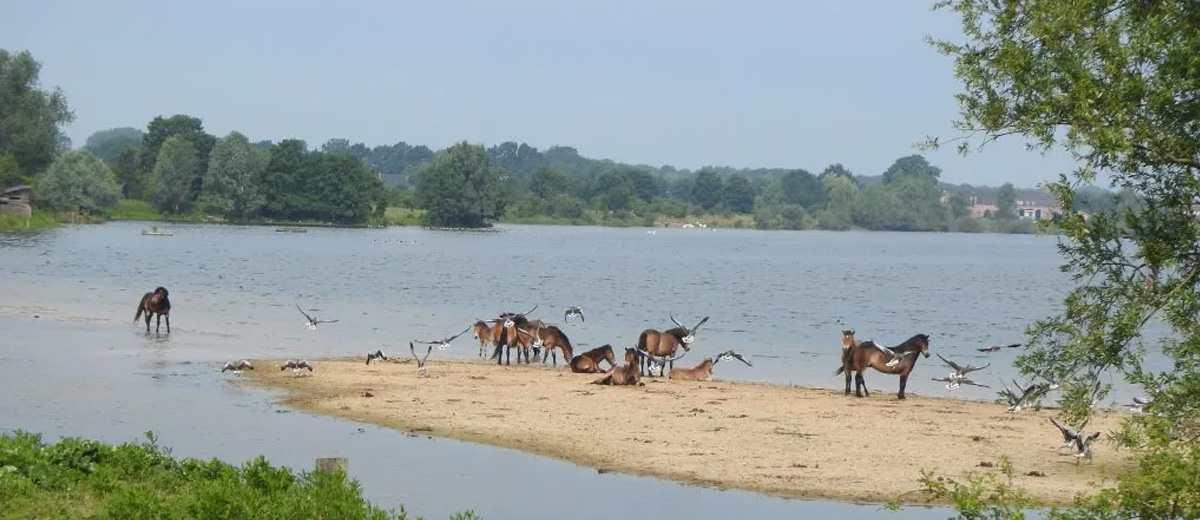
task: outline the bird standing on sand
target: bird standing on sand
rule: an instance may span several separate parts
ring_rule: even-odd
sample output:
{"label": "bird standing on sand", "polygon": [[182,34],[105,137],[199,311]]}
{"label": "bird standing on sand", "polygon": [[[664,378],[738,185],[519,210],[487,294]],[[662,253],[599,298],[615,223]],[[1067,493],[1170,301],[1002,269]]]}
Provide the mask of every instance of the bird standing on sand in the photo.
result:
{"label": "bird standing on sand", "polygon": [[228,361],[223,365],[221,372],[229,371],[233,371],[235,375],[241,375],[242,371],[247,369],[252,370],[254,369],[253,365],[247,360],[243,359],[236,362]]}
{"label": "bird standing on sand", "polygon": [[564,322],[569,321],[568,317],[578,317],[581,321],[585,321],[583,313],[581,308],[577,306],[574,306],[567,308],[564,314]]}
{"label": "bird standing on sand", "polygon": [[374,352],[368,352],[366,359],[366,364],[369,365],[372,360],[380,360],[385,361],[389,359],[384,355],[381,349],[378,349]]}
{"label": "bird standing on sand", "polygon": [[1152,403],[1151,401],[1145,398],[1139,397],[1133,397],[1132,400],[1134,404],[1130,406],[1130,412],[1139,414],[1144,412],[1142,408]]}
{"label": "bird standing on sand", "polygon": [[297,302],[296,306],[299,311],[303,314],[306,319],[306,328],[309,330],[316,330],[316,325],[320,323],[334,323],[338,321],[337,319],[331,320],[323,320],[319,319],[314,316],[310,315],[301,308]]}

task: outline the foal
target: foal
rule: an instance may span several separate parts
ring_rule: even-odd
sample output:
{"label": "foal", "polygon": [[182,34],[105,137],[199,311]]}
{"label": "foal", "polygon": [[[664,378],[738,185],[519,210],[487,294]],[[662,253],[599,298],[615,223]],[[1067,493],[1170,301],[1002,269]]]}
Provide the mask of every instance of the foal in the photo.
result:
{"label": "foal", "polygon": [[611,345],[606,344],[571,358],[569,365],[572,371],[576,373],[599,373],[603,371],[600,366],[600,361],[607,361],[611,367],[615,367],[615,358],[613,349]]}

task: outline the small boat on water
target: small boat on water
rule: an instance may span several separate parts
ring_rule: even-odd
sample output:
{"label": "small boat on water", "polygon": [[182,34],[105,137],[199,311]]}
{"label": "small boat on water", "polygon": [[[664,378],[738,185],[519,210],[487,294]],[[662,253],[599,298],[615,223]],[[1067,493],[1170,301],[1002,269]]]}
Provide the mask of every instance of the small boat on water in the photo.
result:
{"label": "small boat on water", "polygon": [[275,229],[275,232],[300,233],[307,233],[307,228],[299,227],[280,227]]}
{"label": "small boat on water", "polygon": [[157,226],[152,226],[148,228],[143,228],[142,235],[149,236],[173,236],[172,232],[168,230],[158,228]]}

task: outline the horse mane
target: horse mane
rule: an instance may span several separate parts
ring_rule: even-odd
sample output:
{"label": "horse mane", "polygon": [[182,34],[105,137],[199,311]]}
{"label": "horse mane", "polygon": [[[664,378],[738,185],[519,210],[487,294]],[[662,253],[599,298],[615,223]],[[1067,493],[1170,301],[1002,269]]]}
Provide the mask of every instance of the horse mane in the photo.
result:
{"label": "horse mane", "polygon": [[566,347],[573,350],[573,346],[568,337],[560,328],[554,325],[550,325],[543,328],[550,330],[558,334],[559,337],[561,337]]}
{"label": "horse mane", "polygon": [[890,347],[892,351],[901,352],[905,352],[913,350],[920,350],[920,342],[928,343],[930,337],[926,334],[920,333],[911,337],[896,347]]}
{"label": "horse mane", "polygon": [[664,334],[669,334],[676,337],[681,339],[688,334],[687,330],[681,327],[675,327],[670,329],[663,331]]}

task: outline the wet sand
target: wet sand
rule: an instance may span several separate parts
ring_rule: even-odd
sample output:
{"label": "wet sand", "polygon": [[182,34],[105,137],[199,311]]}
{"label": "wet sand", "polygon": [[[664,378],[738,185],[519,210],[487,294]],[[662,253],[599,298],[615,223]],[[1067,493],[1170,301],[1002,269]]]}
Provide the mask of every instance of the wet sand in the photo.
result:
{"label": "wet sand", "polygon": [[[1068,504],[1077,493],[1094,491],[1094,485],[1114,477],[1124,458],[1100,438],[1094,445],[1092,461],[1079,464],[1069,449],[1060,449],[1061,435],[1048,420],[1053,411],[1007,413],[1005,405],[909,394],[907,401],[896,400],[897,377],[867,374],[872,397],[860,399],[844,396],[840,390],[750,383],[673,381],[648,377],[643,388],[590,385],[597,375],[574,374],[565,369],[429,360],[426,377],[418,377],[412,359],[364,364],[365,358],[311,361],[316,371],[299,376],[277,369],[282,360],[256,360],[257,370],[245,372],[247,382],[289,391],[280,404],[304,411],[376,424],[404,431],[518,449],[608,471],[651,476],[697,485],[748,490],[778,496],[880,503],[899,498],[902,503],[921,504],[928,500],[918,490],[922,468],[958,478],[1006,455],[1015,467],[1015,482],[1045,504]],[[1103,412],[1089,423],[1088,430],[1108,431],[1119,424],[1119,414]],[[553,482],[529,484],[554,489]],[[843,380],[831,376],[831,386]]]}

